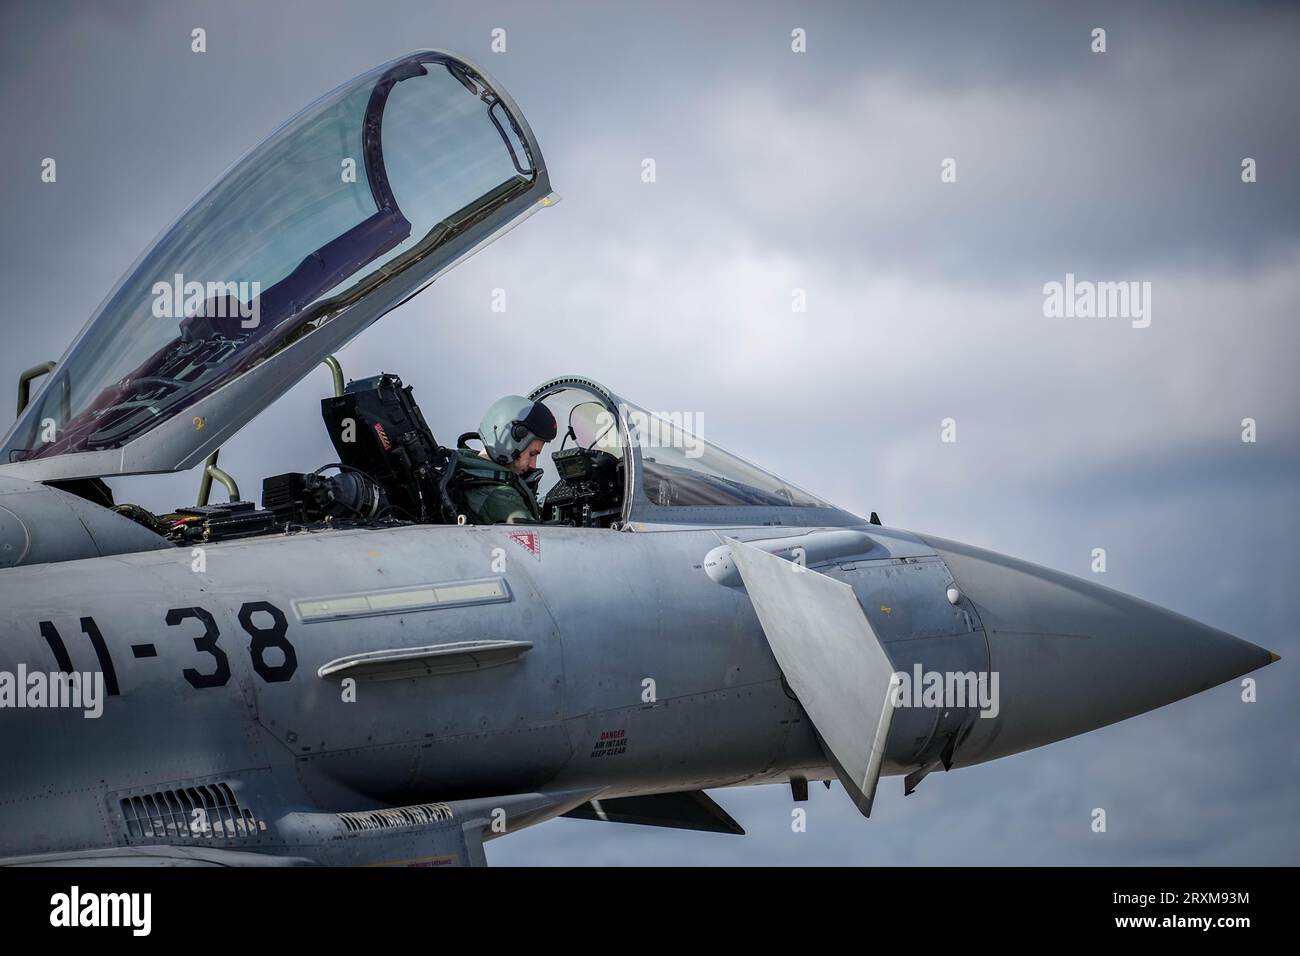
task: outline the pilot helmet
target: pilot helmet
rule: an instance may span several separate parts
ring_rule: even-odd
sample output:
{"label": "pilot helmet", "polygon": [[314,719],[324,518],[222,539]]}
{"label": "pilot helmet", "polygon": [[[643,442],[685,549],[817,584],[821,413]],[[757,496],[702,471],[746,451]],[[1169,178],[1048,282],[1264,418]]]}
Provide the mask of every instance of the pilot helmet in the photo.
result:
{"label": "pilot helmet", "polygon": [[522,396],[510,395],[497,400],[486,412],[479,426],[479,435],[490,458],[498,464],[508,466],[518,458],[534,439],[553,440],[558,432],[555,416],[541,401],[531,402]]}

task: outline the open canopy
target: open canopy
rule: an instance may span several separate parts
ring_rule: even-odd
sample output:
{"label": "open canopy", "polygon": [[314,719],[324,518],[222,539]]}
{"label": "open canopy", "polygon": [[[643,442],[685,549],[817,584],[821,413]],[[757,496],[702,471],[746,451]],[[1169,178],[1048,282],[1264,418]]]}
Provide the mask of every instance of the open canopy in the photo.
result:
{"label": "open canopy", "polygon": [[0,472],[37,480],[186,469],[196,464],[341,345],[459,261],[535,210],[554,201],[539,147],[517,106],[485,73],[463,60],[435,50],[405,56],[362,75],[312,103],[231,168],[156,240],[110,294],[10,432],[0,450]]}

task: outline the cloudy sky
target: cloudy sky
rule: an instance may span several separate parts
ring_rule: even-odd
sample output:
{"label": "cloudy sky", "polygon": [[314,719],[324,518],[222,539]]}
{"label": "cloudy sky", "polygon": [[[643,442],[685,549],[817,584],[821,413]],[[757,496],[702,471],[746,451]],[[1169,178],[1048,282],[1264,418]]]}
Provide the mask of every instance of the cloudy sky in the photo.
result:
{"label": "cloudy sky", "polygon": [[[762,3],[695,3],[165,2],[65,3],[9,2],[0,15],[0,103],[5,121],[0,382],[58,356],[141,249],[229,164],[319,93],[413,48],[447,48],[480,63],[515,96],[543,147],[555,189],[564,197],[361,336],[339,355],[350,376],[396,371],[411,385],[440,438],[473,428],[488,401],[566,372],[585,373],[646,407],[702,414],[705,436],[848,509],[1087,576],[1092,548],[1108,550],[1107,583],[1278,651],[1284,660],[1257,675],[1259,702],[1244,705],[1234,684],[1069,742],[930,779],[905,801],[899,778],[884,780],[872,820],[861,820],[839,788],[812,790],[807,833],[791,833],[789,790],[768,786],[713,794],[750,832],[740,839],[562,819],[490,845],[493,864],[1275,864],[1300,862],[1300,647],[1290,603],[1300,565],[1300,193],[1299,8],[1285,4]],[[282,398],[223,449],[222,464],[252,489],[269,473],[310,469],[332,457],[316,406],[330,382],[322,369]],[[1043,285],[1077,278],[1151,283],[1149,328],[1122,318],[1046,318]],[[114,481],[119,498],[165,510],[194,496],[193,474]],[[1107,808],[1108,833],[1089,831],[1091,808]],[[57,158],[58,183],[40,182],[42,158]],[[208,52],[190,52],[192,28],[207,30]],[[491,312],[492,289],[507,289],[508,312]],[[490,52],[492,29],[506,30],[507,52]],[[1256,419],[1258,441],[1241,442],[1242,419]],[[957,442],[939,440],[943,419],[956,420]],[[792,290],[806,289],[807,312],[792,312]],[[641,181],[643,159],[655,159],[657,182]],[[791,51],[793,29],[806,31],[806,53]],[[940,181],[943,160],[955,159],[956,182]],[[1106,52],[1090,50],[1096,27],[1106,29]],[[1241,181],[1245,157],[1255,160],[1257,182]]]}

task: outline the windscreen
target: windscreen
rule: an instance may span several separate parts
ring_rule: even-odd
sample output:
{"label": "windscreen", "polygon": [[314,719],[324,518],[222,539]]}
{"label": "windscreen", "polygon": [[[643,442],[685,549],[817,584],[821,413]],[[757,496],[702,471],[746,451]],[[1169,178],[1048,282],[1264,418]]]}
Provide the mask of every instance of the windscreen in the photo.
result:
{"label": "windscreen", "polygon": [[623,457],[622,437],[617,417],[603,398],[581,386],[567,386],[552,390],[538,398],[555,417],[560,430],[556,440],[548,444],[537,464],[545,470],[539,486],[539,496],[543,497],[559,480],[558,470],[549,456],[553,453],[578,446],[603,451],[618,459]]}
{"label": "windscreen", "polygon": [[830,508],[828,503],[734,455],[700,438],[671,415],[659,415],[625,403],[623,409],[631,441],[639,446],[641,455],[640,487],[651,504],[663,507],[701,506],[729,507],[746,506]]}

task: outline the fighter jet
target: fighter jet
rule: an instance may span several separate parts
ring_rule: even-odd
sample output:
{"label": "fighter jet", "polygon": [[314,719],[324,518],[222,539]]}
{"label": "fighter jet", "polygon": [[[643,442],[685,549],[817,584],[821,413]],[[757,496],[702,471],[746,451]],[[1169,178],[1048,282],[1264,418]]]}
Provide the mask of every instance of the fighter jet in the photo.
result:
{"label": "fighter jet", "polygon": [[[514,100],[480,68],[449,52],[423,51],[381,65],[316,100],[233,166],[155,241],[114,289],[62,358],[23,375],[18,416],[0,455],[0,861],[11,864],[150,865],[485,864],[484,843],[559,816],[730,833],[744,832],[705,790],[780,783],[805,796],[809,781],[836,781],[868,816],[882,775],[901,776],[909,793],[930,773],[983,763],[1117,722],[1241,676],[1277,658],[1262,648],[1145,602],[1040,566],[856,516],[694,435],[685,422],[649,412],[583,375],[554,377],[531,392],[555,413],[563,435],[542,490],[543,524],[478,525],[458,507],[455,452],[434,439],[411,389],[390,372],[346,382],[332,353],[471,254],[556,199],[538,143]],[[323,424],[340,460],[264,479],[260,507],[217,465],[217,450],[265,407],[323,362],[335,370],[334,394],[322,397]],[[199,503],[161,512],[115,501],[106,477],[186,470],[206,462]],[[210,503],[213,482],[225,485],[231,501]]]}

